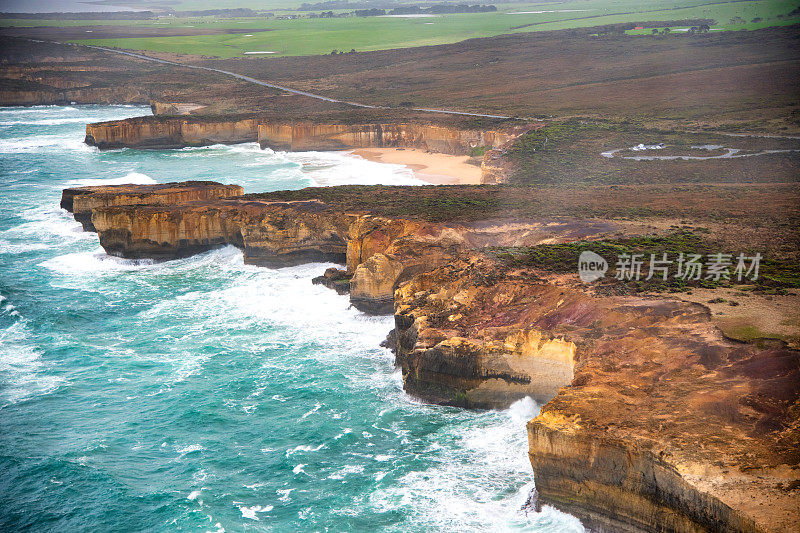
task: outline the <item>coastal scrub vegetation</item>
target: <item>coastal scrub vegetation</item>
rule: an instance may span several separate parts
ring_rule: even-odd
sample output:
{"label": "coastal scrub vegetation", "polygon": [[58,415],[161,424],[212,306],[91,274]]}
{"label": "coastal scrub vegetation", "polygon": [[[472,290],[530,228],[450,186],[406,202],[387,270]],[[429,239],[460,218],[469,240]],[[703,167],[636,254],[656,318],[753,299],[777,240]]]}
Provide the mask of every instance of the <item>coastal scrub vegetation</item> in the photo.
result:
{"label": "coastal scrub vegetation", "polygon": [[[578,257],[582,252],[591,251],[608,260],[609,271],[600,283],[606,290],[613,289],[618,292],[681,292],[696,287],[708,288],[729,287],[736,285],[749,285],[754,290],[767,293],[785,293],[788,288],[800,288],[800,270],[793,261],[764,249],[726,249],[731,244],[717,241],[706,227],[676,227],[664,235],[642,235],[592,241],[582,241],[560,244],[546,244],[530,247],[498,247],[491,250],[492,254],[510,268],[533,268],[555,273],[577,273]],[[699,254],[703,260],[718,253],[732,254],[733,265],[728,271],[734,272],[737,253],[744,253],[748,256],[761,255],[758,278],[754,281],[744,276],[741,281],[732,275],[727,280],[723,277],[715,279],[702,276],[698,279],[687,279],[674,276],[672,271],[666,280],[659,273],[646,280],[651,264],[651,253],[658,259],[665,254],[674,261],[681,253],[687,257],[692,254]],[[618,267],[614,261],[624,254],[642,254],[641,279],[617,279]]]}
{"label": "coastal scrub vegetation", "polygon": [[[619,184],[687,183],[738,182],[742,183],[765,182],[797,182],[800,175],[800,140],[793,138],[773,138],[753,136],[734,137],[714,131],[683,131],[650,127],[631,121],[615,121],[584,118],[574,118],[551,123],[521,136],[507,152],[512,183],[530,185],[571,185],[578,183]],[[730,158],[726,156],[730,149],[737,150],[736,154],[747,156]],[[678,157],[673,160],[645,159],[651,157]]]}

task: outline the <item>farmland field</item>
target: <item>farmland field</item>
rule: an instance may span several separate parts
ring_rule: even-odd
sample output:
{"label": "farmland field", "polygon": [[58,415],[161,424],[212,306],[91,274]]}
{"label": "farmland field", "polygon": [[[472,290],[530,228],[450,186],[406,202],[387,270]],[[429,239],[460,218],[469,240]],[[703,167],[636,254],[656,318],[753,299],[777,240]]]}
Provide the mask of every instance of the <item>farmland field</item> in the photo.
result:
{"label": "farmland field", "polygon": [[[27,30],[34,38],[48,38],[46,27],[71,26],[77,30],[68,36],[54,31],[50,38],[80,43],[129,49],[227,58],[253,56],[291,56],[325,54],[334,51],[368,51],[454,43],[467,39],[511,33],[567,29],[629,22],[676,21],[687,19],[713,19],[712,31],[752,29],[797,23],[800,16],[790,14],[798,7],[796,0],[770,0],[715,2],[696,0],[677,0],[669,2],[618,0],[591,0],[583,2],[499,4],[497,13],[456,14],[420,17],[367,17],[278,19],[262,17],[231,19],[161,17],[155,20],[129,21],[70,21],[5,19],[0,22],[5,34],[24,35],[23,27],[38,28]],[[103,26],[102,39],[92,38],[93,26]],[[140,34],[131,35],[131,28],[153,28]],[[119,27],[119,35],[114,35],[114,27]],[[685,25],[672,25],[678,31]],[[252,29],[252,33],[244,33],[241,29]],[[238,30],[234,32],[218,31],[224,29]],[[292,12],[295,16],[308,13]]]}

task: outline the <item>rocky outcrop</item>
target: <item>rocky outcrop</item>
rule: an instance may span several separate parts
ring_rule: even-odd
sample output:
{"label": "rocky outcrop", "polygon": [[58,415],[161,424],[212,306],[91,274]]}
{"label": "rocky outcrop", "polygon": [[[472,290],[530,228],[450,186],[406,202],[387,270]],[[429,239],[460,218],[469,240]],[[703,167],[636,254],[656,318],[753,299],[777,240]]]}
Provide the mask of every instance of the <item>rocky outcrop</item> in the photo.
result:
{"label": "rocky outcrop", "polygon": [[150,102],[151,110],[154,116],[165,115],[171,116],[182,115],[188,115],[199,111],[206,108],[208,106],[202,104],[188,103],[180,103],[156,101],[155,100]]}
{"label": "rocky outcrop", "polygon": [[348,216],[329,211],[322,202],[312,201],[292,202],[265,202],[231,199],[165,207],[154,205],[104,207],[93,210],[92,221],[99,235],[101,244],[109,254],[130,258],[171,259],[190,255],[228,244],[242,248],[246,263],[267,266],[285,266],[302,263],[322,261],[345,262],[346,243],[343,237],[347,233]]}
{"label": "rocky outcrop", "polygon": [[598,531],[665,531],[688,532],[721,531],[792,531],[799,514],[798,471],[800,460],[796,451],[800,405],[800,353],[780,343],[745,344],[728,341],[711,322],[709,312],[701,306],[667,298],[594,297],[583,285],[534,271],[510,270],[479,253],[417,276],[396,291],[396,351],[407,391],[432,402],[481,407],[501,407],[526,394],[546,403],[540,415],[528,424],[530,455],[539,500],[577,516]]}
{"label": "rocky outcrop", "polygon": [[515,130],[468,130],[434,125],[416,124],[330,124],[308,123],[285,123],[266,122],[259,126],[258,139],[261,146],[276,149],[296,151],[327,150],[339,150],[356,148],[385,147],[413,148],[454,155],[463,155],[469,152],[472,147],[483,146],[495,147],[506,143],[518,134]]}
{"label": "rocky outcrop", "polygon": [[487,130],[466,129],[432,124],[381,123],[350,124],[285,122],[252,116],[246,117],[204,117],[192,115],[204,107],[197,104],[181,104],[152,101],[153,116],[91,124],[87,125],[85,143],[103,148],[172,148],[222,143],[259,142],[262,148],[296,151],[319,151],[374,147],[412,148],[447,154],[465,155],[474,147],[498,147],[506,144],[529,128],[518,126]]}
{"label": "rocky outcrop", "polygon": [[[391,304],[396,325],[391,339],[407,392],[426,400],[449,405],[499,408],[528,395],[545,404],[540,415],[528,423],[529,451],[539,502],[573,513],[598,531],[752,532],[792,530],[800,518],[800,455],[800,353],[775,340],[750,344],[728,341],[713,324],[706,307],[664,297],[600,296],[574,279],[508,263],[475,249],[490,244],[552,242],[615,230],[605,222],[503,221],[472,223],[447,223],[379,215],[366,209],[341,209],[327,192],[328,199],[271,199],[270,195],[221,198],[177,204],[92,205],[92,222],[106,251],[123,257],[170,259],[230,243],[241,248],[248,263],[278,266],[314,261],[346,263],[346,270],[329,269],[319,282],[343,292],[346,283],[355,306],[370,312],[385,312]],[[75,208],[80,194],[65,192],[63,206]]]}
{"label": "rocky outcrop", "polygon": [[80,87],[61,90],[40,84],[40,88],[9,90],[0,90],[0,101],[4,106],[31,105],[57,105],[80,104],[147,104],[151,97],[150,92],[134,87]]}
{"label": "rocky outcrop", "polygon": [[523,397],[530,396],[543,403],[556,395],[559,389],[572,381],[576,357],[576,346],[574,342],[537,325],[535,310],[527,308],[533,302],[554,306],[561,299],[559,290],[547,286],[522,284],[514,276],[500,281],[493,279],[495,267],[485,264],[488,260],[479,255],[453,262],[441,268],[417,276],[396,291],[395,332],[397,336],[397,360],[403,371],[405,388],[410,393],[436,403],[489,408],[502,408]]}
{"label": "rocky outcrop", "polygon": [[88,231],[96,231],[91,221],[93,210],[103,207],[113,206],[154,204],[159,205],[176,205],[240,196],[243,192],[242,187],[237,185],[226,185],[209,181],[189,181],[147,185],[125,185],[93,186],[69,188],[62,191],[61,208],[73,213],[75,219]]}
{"label": "rocky outcrop", "polygon": [[480,183],[485,184],[497,184],[507,182],[507,172],[503,160],[503,154],[502,150],[490,150],[485,153],[481,162],[481,178]]}
{"label": "rocky outcrop", "polygon": [[131,119],[90,124],[86,126],[85,143],[102,149],[127,148],[175,148],[216,144],[230,144],[257,141],[259,120],[252,117],[233,118],[229,117],[216,118],[180,117],[138,117]]}
{"label": "rocky outcrop", "polygon": [[312,283],[316,285],[322,285],[334,290],[341,295],[348,294],[350,290],[350,283],[351,277],[346,270],[342,270],[335,267],[329,267],[322,276],[318,276],[312,279]]}

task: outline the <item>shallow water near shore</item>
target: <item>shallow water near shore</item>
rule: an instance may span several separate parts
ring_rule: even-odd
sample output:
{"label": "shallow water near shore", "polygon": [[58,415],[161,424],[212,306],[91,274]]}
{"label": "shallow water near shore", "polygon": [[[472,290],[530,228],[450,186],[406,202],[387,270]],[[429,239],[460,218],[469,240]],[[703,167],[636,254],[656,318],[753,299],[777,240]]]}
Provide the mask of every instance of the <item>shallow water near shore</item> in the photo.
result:
{"label": "shallow water near shore", "polygon": [[244,265],[240,251],[229,246],[186,259],[162,263],[113,259],[58,206],[62,187],[106,183],[150,183],[202,178],[243,185],[248,192],[351,183],[419,184],[408,169],[330,153],[275,153],[250,144],[163,151],[121,150],[102,152],[82,144],[84,123],[150,114],[147,107],[115,106],[0,108],[0,502],[0,530],[231,531],[583,531],[577,519],[546,507],[541,514],[521,512],[532,485],[524,424],[539,410],[532,400],[521,400],[505,411],[480,412],[424,404],[405,394],[391,354],[378,346],[392,326],[391,317],[369,317],[349,307],[348,299],[309,281],[330,265],[313,264],[275,270]]}

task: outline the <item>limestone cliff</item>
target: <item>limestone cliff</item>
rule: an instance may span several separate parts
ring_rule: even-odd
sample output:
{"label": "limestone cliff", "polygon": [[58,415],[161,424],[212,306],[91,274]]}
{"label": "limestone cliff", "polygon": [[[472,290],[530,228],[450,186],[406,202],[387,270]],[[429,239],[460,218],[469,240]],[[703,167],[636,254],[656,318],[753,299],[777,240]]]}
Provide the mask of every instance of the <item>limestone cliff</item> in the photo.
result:
{"label": "limestone cliff", "polygon": [[416,124],[349,124],[283,123],[267,122],[259,125],[258,138],[261,147],[295,151],[324,150],[338,150],[355,148],[384,147],[414,148],[447,154],[460,155],[468,153],[470,149],[479,146],[495,147],[506,143],[517,134],[514,130],[468,130],[434,125]]}
{"label": "limestone cliff", "polygon": [[175,148],[216,144],[230,144],[256,141],[258,137],[258,119],[250,117],[234,118],[228,117],[217,118],[177,117],[139,117],[131,119],[90,124],[86,126],[85,142],[102,149],[127,148]]}
{"label": "limestone cliff", "polygon": [[222,143],[259,142],[262,148],[297,151],[334,150],[374,147],[414,148],[446,154],[465,155],[474,147],[496,148],[505,145],[529,128],[520,126],[482,130],[432,124],[380,123],[344,124],[340,123],[306,122],[299,123],[251,116],[229,117],[204,117],[192,115],[204,107],[196,104],[178,104],[153,101],[151,105],[154,116],[91,124],[87,125],[85,143],[103,148],[172,148]]}
{"label": "limestone cliff", "polygon": [[397,360],[403,370],[405,387],[408,392],[437,403],[490,408],[502,408],[523,397],[530,396],[543,403],[555,396],[560,388],[572,381],[576,357],[575,342],[538,325],[536,311],[555,307],[563,293],[556,288],[541,284],[529,284],[513,276],[500,280],[493,278],[495,269],[481,255],[472,255],[416,277],[398,289],[395,295],[395,333],[397,337]]}
{"label": "limestone cliff", "polygon": [[[137,185],[117,190],[120,200],[97,203],[109,190],[65,190],[62,205],[73,210],[82,201],[106,251],[123,257],[171,259],[229,243],[242,249],[246,262],[279,267],[313,260],[346,263],[347,271],[328,271],[327,278],[339,284],[350,278],[351,302],[368,312],[384,312],[394,307],[394,344],[406,391],[431,402],[476,407],[501,408],[526,395],[545,403],[540,415],[528,424],[529,452],[539,501],[573,513],[598,531],[754,532],[793,531],[800,518],[800,422],[800,353],[775,340],[740,344],[725,338],[713,324],[706,307],[665,297],[600,296],[576,280],[526,267],[513,267],[477,249],[488,244],[557,242],[615,230],[608,222],[484,221],[479,223],[433,222],[420,218],[388,216],[340,202],[323,189],[318,193],[329,200],[261,195],[183,201],[175,192],[175,203],[159,204],[169,193],[141,190],[144,204],[119,205],[136,196]],[[171,184],[165,190],[192,189],[192,184]],[[96,193],[98,200],[78,200]]]}
{"label": "limestone cliff", "polygon": [[530,454],[539,501],[574,514],[599,531],[742,531],[794,531],[800,505],[798,490],[797,419],[800,402],[800,352],[776,343],[746,344],[728,341],[711,322],[709,312],[701,306],[667,298],[597,297],[580,284],[526,270],[509,271],[486,256],[473,255],[411,279],[397,290],[395,311],[397,356],[408,392],[434,402],[499,408],[526,394],[547,402],[540,416],[528,423]]}
{"label": "limestone cliff", "polygon": [[81,104],[104,104],[108,105],[121,104],[147,104],[152,96],[149,92],[136,87],[82,87],[58,89],[53,87],[43,85],[36,89],[0,90],[0,102],[7,106],[15,105],[58,105]]}
{"label": "limestone cliff", "polygon": [[95,231],[91,220],[93,210],[101,207],[127,205],[138,205],[147,204],[166,205],[187,204],[191,202],[211,200],[238,196],[243,193],[242,187],[237,185],[226,185],[209,181],[190,181],[148,185],[121,185],[80,187],[63,189],[60,206],[73,214],[75,219],[82,224],[86,231]]}
{"label": "limestone cliff", "polygon": [[242,249],[247,263],[271,266],[284,266],[306,262],[323,261],[345,262],[346,244],[343,237],[347,232],[349,216],[329,211],[321,202],[263,202],[230,199],[184,205],[162,206],[152,205],[112,206],[95,209],[91,220],[99,235],[101,244],[108,253],[123,257],[169,259],[191,255],[219,246],[230,244]]}

